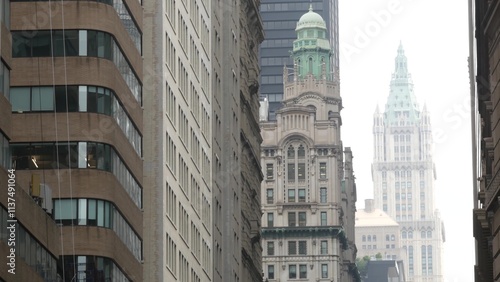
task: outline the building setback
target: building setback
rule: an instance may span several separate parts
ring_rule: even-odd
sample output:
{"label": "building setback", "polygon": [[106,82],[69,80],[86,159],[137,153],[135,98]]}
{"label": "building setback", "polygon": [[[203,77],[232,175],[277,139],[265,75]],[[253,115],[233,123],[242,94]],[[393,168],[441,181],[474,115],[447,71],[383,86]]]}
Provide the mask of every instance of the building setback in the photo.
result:
{"label": "building setback", "polygon": [[355,264],[356,248],[354,244],[354,218],[356,195],[356,190],[352,168],[352,153],[348,147],[344,149],[340,137],[341,118],[340,113],[342,106],[338,80],[331,72],[331,50],[327,35],[327,27],[322,17],[313,11],[311,6],[308,12],[302,15],[296,25],[296,38],[293,42],[293,60],[295,67],[292,73],[285,67],[283,77],[285,81],[283,107],[277,111],[275,121],[261,121],[261,131],[263,137],[261,163],[265,178],[261,188],[263,219],[262,217],[263,268],[265,279],[272,281],[288,281],[294,279],[305,281],[358,281],[359,277]]}
{"label": "building setback", "polygon": [[291,56],[293,42],[296,38],[295,30],[297,21],[312,3],[314,11],[322,16],[327,26],[327,32],[326,37],[330,44],[332,54],[331,59],[331,71],[337,73],[339,68],[338,5],[338,0],[261,0],[260,9],[265,31],[265,38],[260,47],[259,58],[261,69],[260,83],[261,82],[260,94],[268,98],[269,104],[269,120],[276,120],[276,110],[281,107],[283,98],[283,84],[282,69],[285,64],[292,69],[294,63]]}
{"label": "building setback", "polygon": [[475,281],[500,281],[500,247],[498,243],[500,224],[499,218],[500,214],[498,197],[500,196],[500,167],[499,163],[500,155],[498,144],[500,137],[500,130],[497,125],[499,120],[499,113],[498,102],[500,98],[500,90],[498,86],[500,79],[500,73],[498,68],[500,52],[500,46],[498,40],[498,33],[500,29],[500,1],[470,0],[469,5],[469,32],[470,44],[469,71],[470,75],[472,115],[473,173],[473,232],[475,240],[476,256],[474,269]]}
{"label": "building setback", "polygon": [[[16,190],[16,275],[6,273],[3,254],[0,275],[2,281],[78,281],[138,281],[142,280],[143,238],[143,193],[142,136],[143,132],[142,101],[142,7],[140,2],[131,0],[97,2],[93,1],[49,2],[43,1],[12,1],[2,1],[1,50],[1,77],[3,94],[0,98],[0,178],[2,189],[2,239],[5,239],[7,174],[5,170],[15,168]],[[5,241],[0,244],[4,255]]]}
{"label": "building setback", "polygon": [[439,213],[435,207],[435,189],[434,182],[436,175],[432,149],[432,133],[429,113],[424,105],[423,109],[419,108],[413,88],[413,84],[402,45],[400,45],[395,60],[395,69],[391,80],[390,91],[384,112],[380,112],[378,106],[375,112],[373,129],[374,139],[374,158],[372,168],[375,207],[384,211],[398,223],[400,228],[400,242],[407,255],[404,259],[404,264],[408,271],[410,281],[443,281],[442,260],[443,256],[444,229]]}

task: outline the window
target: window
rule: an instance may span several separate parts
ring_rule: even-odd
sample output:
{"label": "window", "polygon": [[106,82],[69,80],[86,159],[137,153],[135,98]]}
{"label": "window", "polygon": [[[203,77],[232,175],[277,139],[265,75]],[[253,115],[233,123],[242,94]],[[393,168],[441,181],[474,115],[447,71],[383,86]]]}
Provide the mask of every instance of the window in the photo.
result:
{"label": "window", "polygon": [[298,202],[305,202],[306,200],[306,193],[305,189],[298,189]]}
{"label": "window", "polygon": [[421,238],[426,238],[426,232],[425,231],[421,231]]}
{"label": "window", "polygon": [[298,218],[299,222],[299,226],[306,226],[306,212],[299,212],[298,214],[299,220]]}
{"label": "window", "polygon": [[296,265],[289,265],[289,279],[296,279],[297,277],[296,269]]}
{"label": "window", "polygon": [[267,227],[273,227],[274,225],[274,215],[271,211],[271,213],[268,213],[267,216]]}
{"label": "window", "polygon": [[322,203],[326,203],[327,201],[327,188],[325,187],[321,187],[320,190],[320,202]]}
{"label": "window", "polygon": [[328,254],[328,241],[325,240],[320,242],[320,254]]}
{"label": "window", "polygon": [[291,202],[295,202],[295,189],[288,189],[288,202],[293,203]]}
{"label": "window", "polygon": [[373,242],[376,242],[376,235],[373,235],[372,238],[373,238]]}
{"label": "window", "polygon": [[288,215],[288,226],[296,226],[296,213],[294,212],[289,212]]}
{"label": "window", "polygon": [[307,255],[307,241],[300,241],[298,242],[299,244],[299,255]]}
{"label": "window", "polygon": [[288,180],[291,181],[295,181],[295,164],[293,163],[288,163]]}
{"label": "window", "polygon": [[274,165],[270,163],[266,164],[266,175],[267,179],[273,179],[274,177]]}
{"label": "window", "polygon": [[322,264],[321,267],[321,278],[328,278],[328,265],[326,264]]}
{"label": "window", "polygon": [[407,232],[406,231],[402,231],[402,238],[405,239],[407,238]]}
{"label": "window", "polygon": [[273,241],[269,241],[268,243],[267,241],[267,255],[272,256],[275,254],[274,242]]}
{"label": "window", "polygon": [[319,164],[320,166],[320,179],[326,179],[327,176],[326,171],[326,164],[327,163],[323,162]]}
{"label": "window", "polygon": [[298,242],[294,241],[288,241],[288,255],[296,255],[297,253],[297,248],[296,243]]}
{"label": "window", "polygon": [[366,242],[366,235],[363,235],[362,238],[362,242]]}
{"label": "window", "polygon": [[299,265],[299,278],[307,278],[307,266],[308,265],[303,264]]}
{"label": "window", "polygon": [[371,242],[371,235],[368,235],[367,237],[367,241],[370,242]]}
{"label": "window", "polygon": [[408,231],[408,239],[413,239],[413,231],[409,230],[411,231]]}
{"label": "window", "polygon": [[327,213],[325,212],[321,212],[321,226],[326,226],[327,224]]}
{"label": "window", "polygon": [[272,189],[268,189],[267,188],[266,193],[267,204],[272,204],[274,201],[274,190]]}
{"label": "window", "polygon": [[298,163],[298,180],[305,180],[305,163]]}
{"label": "window", "polygon": [[267,270],[268,268],[268,279],[275,279],[275,272],[274,265],[268,265]]}

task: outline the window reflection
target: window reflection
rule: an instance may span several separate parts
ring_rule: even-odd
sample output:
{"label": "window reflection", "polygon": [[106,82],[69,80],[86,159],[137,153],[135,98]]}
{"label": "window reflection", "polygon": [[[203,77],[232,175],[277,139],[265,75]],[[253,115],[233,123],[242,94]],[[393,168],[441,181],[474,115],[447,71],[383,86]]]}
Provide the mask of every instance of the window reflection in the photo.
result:
{"label": "window reflection", "polygon": [[108,171],[114,174],[122,186],[139,208],[142,208],[142,189],[116,152],[110,145],[92,142],[76,142],[62,143],[60,142],[56,144],[54,143],[19,143],[10,145],[13,160],[15,160],[15,168],[19,170],[24,169],[52,169],[81,168],[98,169]]}
{"label": "window reflection", "polygon": [[68,56],[87,56],[103,58],[113,61],[137,101],[142,104],[142,87],[137,77],[123,53],[111,34],[99,31],[89,30],[67,30],[43,31],[38,30],[33,33],[25,31],[12,32],[12,55],[14,58],[19,57],[31,57]]}
{"label": "window reflection", "polygon": [[57,223],[66,226],[76,225],[97,226],[112,229],[137,259],[140,261],[142,257],[142,241],[112,202],[102,200],[90,199],[56,199],[54,202],[54,218]]}
{"label": "window reflection", "polygon": [[34,87],[15,87],[11,88],[11,99],[12,109],[13,113],[26,112],[50,111],[63,112],[88,112],[105,114],[113,117],[139,156],[142,156],[142,137],[138,131],[117,97],[113,91],[107,88],[92,86],[73,86],[58,86],[52,87],[48,86]]}
{"label": "window reflection", "polygon": [[65,278],[64,282],[77,281],[84,281],[103,282],[107,281],[126,282],[130,281],[116,264],[110,258],[94,256],[61,256],[60,261],[62,261],[64,265]]}

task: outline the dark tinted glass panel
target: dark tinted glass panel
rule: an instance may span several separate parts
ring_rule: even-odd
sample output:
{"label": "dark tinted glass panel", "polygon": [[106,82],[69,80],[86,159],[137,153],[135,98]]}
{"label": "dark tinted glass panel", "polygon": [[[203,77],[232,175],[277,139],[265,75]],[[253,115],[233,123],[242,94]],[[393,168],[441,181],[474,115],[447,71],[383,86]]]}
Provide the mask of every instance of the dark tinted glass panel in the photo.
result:
{"label": "dark tinted glass panel", "polygon": [[35,36],[33,37],[32,42],[32,56],[37,57],[46,56],[50,56],[51,54],[51,35],[50,31],[37,31]]}

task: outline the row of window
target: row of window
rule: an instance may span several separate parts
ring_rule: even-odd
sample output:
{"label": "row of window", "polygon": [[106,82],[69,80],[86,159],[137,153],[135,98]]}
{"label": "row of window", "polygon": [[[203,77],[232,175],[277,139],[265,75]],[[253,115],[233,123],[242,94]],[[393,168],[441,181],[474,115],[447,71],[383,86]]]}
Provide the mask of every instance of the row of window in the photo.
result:
{"label": "row of window", "polygon": [[[306,279],[308,276],[308,271],[307,264],[289,264],[288,267],[288,279]],[[275,272],[276,270],[275,265],[267,265],[267,277],[269,280],[273,280],[279,277],[279,275]],[[328,278],[328,264],[321,264],[320,275],[321,278]]]}
{"label": "row of window", "polygon": [[54,218],[56,222],[65,226],[77,225],[96,226],[112,229],[127,247],[139,262],[142,258],[142,241],[137,235],[133,229],[128,223],[113,203],[104,200],[88,199],[59,199],[54,201]]}
{"label": "row of window", "polygon": [[[377,240],[377,239],[376,235],[362,235],[362,242],[376,242]],[[395,241],[396,238],[394,234],[386,234],[385,239],[387,241]]]}
{"label": "row of window", "polygon": [[[368,250],[375,249],[373,250],[377,249],[377,245],[375,244],[371,245],[367,245],[363,244],[362,247],[362,249],[370,249]],[[386,244],[386,249],[395,249],[395,244]]]}
{"label": "row of window", "polygon": [[[265,39],[260,46],[261,48],[270,47],[282,47],[289,48],[293,43],[294,39]],[[288,64],[291,64],[291,60],[290,56],[286,57],[290,59]],[[281,64],[282,67],[285,64]]]}
{"label": "row of window", "polygon": [[41,111],[60,112],[87,112],[104,114],[113,117],[139,156],[142,156],[142,137],[131,120],[114,92],[107,88],[93,86],[79,85],[81,86],[72,85],[68,86],[21,87],[14,87],[10,89],[12,112],[37,112]]}
{"label": "row of window", "polygon": [[[307,189],[304,188],[300,189],[288,189],[288,194],[287,201],[288,203],[301,202],[306,202],[306,190]],[[269,204],[273,204],[275,199],[274,198],[274,189],[270,188],[266,190],[266,203]],[[327,201],[327,188],[325,187],[320,187],[320,203],[326,203]]]}
{"label": "row of window", "polygon": [[33,57],[66,56],[84,56],[104,58],[113,61],[137,101],[142,105],[142,87],[136,75],[112,35],[104,32],[92,30],[58,30],[48,31],[38,30],[32,33],[28,31],[16,32],[12,32],[12,57]]}
{"label": "row of window", "polygon": [[[57,281],[57,261],[55,257],[29,233],[26,230],[23,226],[16,222],[15,232],[16,230],[15,239],[15,243],[16,257],[21,259],[43,278],[44,281]],[[3,241],[7,246],[9,233],[7,232],[7,228],[10,223],[8,223],[8,214],[6,209],[2,206],[0,206],[0,231],[0,241]]]}
{"label": "row of window", "polygon": [[[287,252],[288,255],[306,255],[308,254],[307,247],[307,241],[288,241]],[[268,241],[267,244],[267,255],[270,256],[274,256],[275,254],[275,242],[273,241]],[[328,254],[328,241],[324,240],[323,240],[321,241],[320,242],[320,254],[323,255]]]}
{"label": "row of window", "polygon": [[12,157],[16,162],[16,169],[55,169],[78,168],[98,169],[108,171],[114,174],[122,186],[129,195],[134,203],[140,208],[142,207],[142,189],[111,145],[91,142],[60,142],[58,143],[23,143],[11,144]]}
{"label": "row of window", "polygon": [[[412,230],[408,231],[403,230],[401,233],[401,237],[404,239],[413,239],[413,232]],[[427,238],[431,239],[432,237],[432,231],[430,230],[425,231],[424,229],[423,231],[422,229],[420,238],[424,239]]]}
{"label": "row of window", "polygon": [[[295,226],[307,226],[307,219],[306,212],[288,212],[288,226],[292,227]],[[320,225],[322,226],[326,226],[328,222],[327,219],[327,212],[320,212]],[[273,227],[274,225],[274,213],[268,213],[268,227]],[[297,220],[298,217],[298,222]]]}
{"label": "row of window", "polygon": [[321,10],[323,7],[323,2],[315,2],[307,3],[303,2],[305,3],[287,3],[265,4],[261,4],[260,8],[262,12],[263,11],[298,11],[302,12],[307,11],[307,10],[310,6],[308,5],[312,5],[313,10]]}
{"label": "row of window", "polygon": [[[125,282],[130,281],[118,266],[114,262],[112,259],[106,257],[90,256],[73,255],[69,256],[61,256],[61,260],[63,264],[65,282],[76,281],[102,281]],[[47,281],[57,281],[55,280],[44,280]]]}

